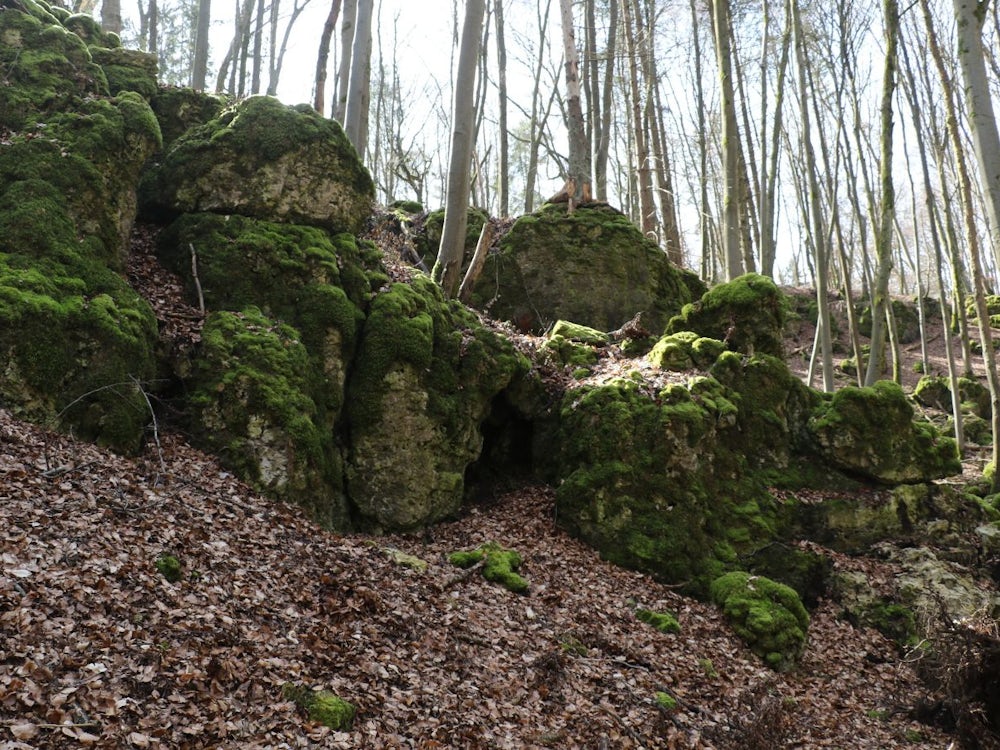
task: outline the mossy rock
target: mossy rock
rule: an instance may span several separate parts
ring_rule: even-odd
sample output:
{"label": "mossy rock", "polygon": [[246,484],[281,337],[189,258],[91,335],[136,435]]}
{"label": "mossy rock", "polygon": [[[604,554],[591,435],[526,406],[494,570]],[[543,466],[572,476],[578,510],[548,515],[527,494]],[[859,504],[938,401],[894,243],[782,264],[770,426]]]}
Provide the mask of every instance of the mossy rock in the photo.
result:
{"label": "mossy rock", "polygon": [[727,348],[720,340],[703,337],[689,331],[682,331],[677,333],[665,335],[658,340],[648,355],[650,362],[659,369],[675,371],[683,371],[696,368],[708,369]]}
{"label": "mossy rock", "polygon": [[387,529],[416,528],[454,514],[463,501],[465,471],[480,455],[483,443],[481,425],[490,412],[492,401],[517,375],[528,370],[528,362],[506,341],[482,326],[474,314],[456,302],[445,300],[438,286],[420,274],[410,284],[388,284],[372,301],[360,334],[356,360],[349,377],[347,411],[351,441],[348,459],[348,490],[364,525]]}
{"label": "mossy rock", "polygon": [[649,240],[620,212],[608,206],[580,207],[568,214],[565,205],[547,204],[533,214],[520,217],[500,242],[500,252],[489,255],[473,294],[473,306],[488,312],[492,317],[511,321],[523,330],[541,333],[560,318],[605,331],[615,330],[641,311],[646,327],[658,331],[691,298],[679,272],[653,242]]}
{"label": "mossy rock", "polygon": [[197,442],[216,453],[238,475],[276,498],[302,505],[324,526],[343,529],[350,527],[348,512],[343,492],[343,467],[339,448],[333,443],[333,432],[320,421],[321,412],[312,396],[309,355],[296,330],[265,317],[258,308],[249,307],[241,312],[219,312],[208,315],[202,332],[202,349],[189,383],[192,418],[190,428]]}
{"label": "mossy rock", "polygon": [[526,593],[529,586],[528,582],[516,572],[521,566],[523,562],[521,555],[515,550],[505,548],[494,542],[489,542],[476,549],[451,553],[448,559],[451,564],[464,569],[470,568],[482,562],[483,566],[483,577],[487,580],[498,583],[514,593]]}
{"label": "mossy rock", "polygon": [[109,95],[108,84],[104,71],[93,60],[85,40],[65,26],[42,0],[23,0],[0,8],[0,70],[4,71],[4,85],[0,87],[0,129],[17,131],[36,120],[80,102],[87,96],[99,97]]}
{"label": "mossy rock", "polygon": [[783,357],[783,340],[787,303],[782,293],[770,278],[756,274],[747,274],[711,288],[697,301],[684,306],[679,315],[670,320],[666,330],[668,334],[691,330],[701,336],[721,340],[731,350],[749,354],[760,353]]}
{"label": "mossy rock", "polygon": [[176,140],[190,129],[204,125],[217,118],[230,101],[224,96],[201,92],[185,87],[160,87],[149,101],[159,122],[163,139],[163,148],[168,150]]}
{"label": "mossy rock", "polygon": [[658,612],[641,608],[636,611],[636,618],[642,622],[650,625],[662,633],[679,633],[681,628],[676,616],[672,613],[668,612]]}
{"label": "mossy rock", "polygon": [[417,201],[401,199],[390,202],[387,207],[388,209],[410,215],[421,214],[424,210],[423,205]]}
{"label": "mossy rock", "polygon": [[[13,134],[4,146],[4,157],[0,162],[0,191],[30,187],[30,194],[19,195],[20,203],[6,197],[0,210],[0,224],[7,224],[10,234],[0,238],[2,247],[14,252],[33,254],[56,249],[60,262],[77,264],[95,261],[123,270],[129,238],[136,212],[135,184],[143,164],[160,145],[159,127],[148,105],[137,93],[125,92],[115,99],[86,99],[76,110],[50,113],[43,126]],[[78,240],[70,245],[47,236],[63,226],[68,219]],[[45,206],[32,205],[35,193]]]}
{"label": "mossy rock", "polygon": [[739,556],[775,537],[775,507],[761,484],[748,471],[743,452],[727,450],[727,432],[735,430],[739,414],[730,392],[712,378],[694,378],[688,386],[674,385],[652,396],[642,383],[622,378],[601,386],[584,386],[567,392],[562,403],[558,436],[560,477],[556,497],[558,522],[567,530],[598,549],[608,561],[648,572],[670,584],[685,584],[691,593],[705,593],[709,581],[734,564]]}
{"label": "mossy rock", "polygon": [[[432,266],[438,254],[443,229],[445,209],[438,209],[428,213],[418,230],[414,234],[413,239],[414,245],[419,255],[424,259],[428,266]],[[467,209],[466,228],[466,236],[464,246],[464,256],[466,261],[470,260],[478,242],[483,226],[489,219],[488,213],[479,208],[471,207]]]}
{"label": "mossy rock", "polygon": [[[950,378],[943,376],[923,376],[914,388],[914,398],[920,405],[951,413],[952,403]],[[963,412],[970,413],[984,419],[989,419],[991,415],[991,401],[988,388],[979,382],[967,377],[960,377],[958,380],[959,394]]]}
{"label": "mossy rock", "polygon": [[93,61],[102,68],[107,79],[110,93],[116,95],[125,91],[134,91],[149,102],[158,92],[157,73],[157,60],[156,55],[136,50],[119,47],[112,48],[93,46],[90,49]]}
{"label": "mossy rock", "polygon": [[[914,300],[893,299],[891,303],[899,343],[904,344],[912,343],[920,340],[920,325],[919,312]],[[870,338],[872,326],[872,305],[866,305],[860,309],[858,317],[858,330],[861,335]]]}
{"label": "mossy rock", "polygon": [[[135,451],[142,444],[144,428],[151,416],[141,388],[149,388],[155,372],[156,321],[151,309],[118,275],[97,264],[82,264],[73,268],[54,261],[7,252],[4,243],[9,236],[0,231],[0,362],[0,400],[17,416],[72,430],[79,436],[122,451]],[[70,226],[62,226],[62,241],[75,243]]]}
{"label": "mossy rock", "polygon": [[175,583],[181,580],[183,576],[183,567],[179,560],[173,555],[163,554],[158,557],[154,562],[154,567],[168,582]]}
{"label": "mossy rock", "polygon": [[804,647],[809,623],[809,615],[795,591],[789,587],[762,576],[754,576],[746,572],[734,571],[717,578],[711,585],[711,598],[722,610],[733,629],[767,665],[778,671],[784,671],[794,667]]}
{"label": "mossy rock", "polygon": [[880,493],[864,492],[844,493],[824,497],[820,502],[786,503],[791,525],[798,536],[847,554],[864,553],[880,542],[903,540],[912,544],[932,544],[943,549],[949,549],[954,556],[973,562],[978,553],[971,541],[978,526],[989,519],[978,501],[950,485],[929,483],[904,485]]}
{"label": "mossy rock", "polygon": [[[757,354],[749,358],[728,350],[721,354],[709,370],[711,376],[736,395],[730,397],[739,407],[736,432],[729,433],[731,450],[744,452],[748,463],[755,468],[782,471],[794,462],[794,457],[812,446],[806,426],[814,410],[821,402],[821,395],[803,384],[789,369],[784,360],[764,354]],[[752,446],[752,450],[746,450],[746,446]]]}
{"label": "mossy rock", "polygon": [[143,209],[149,217],[160,220],[182,213],[203,212],[241,215],[268,220],[321,227],[336,232],[360,234],[374,200],[374,184],[339,124],[320,115],[307,105],[287,106],[272,97],[256,96],[240,101],[203,126],[190,129],[170,146],[158,167],[147,172],[140,187]]}
{"label": "mossy rock", "polygon": [[806,608],[814,608],[828,592],[833,566],[831,558],[814,552],[784,543],[775,543],[755,551],[745,558],[744,562],[751,573],[766,577],[791,588],[796,591]]}
{"label": "mossy rock", "polygon": [[930,422],[916,421],[913,409],[899,386],[891,381],[879,381],[872,388],[844,387],[822,402],[809,421],[808,428],[819,455],[842,470],[884,484],[919,483],[950,476],[961,472],[955,440],[942,436]]}

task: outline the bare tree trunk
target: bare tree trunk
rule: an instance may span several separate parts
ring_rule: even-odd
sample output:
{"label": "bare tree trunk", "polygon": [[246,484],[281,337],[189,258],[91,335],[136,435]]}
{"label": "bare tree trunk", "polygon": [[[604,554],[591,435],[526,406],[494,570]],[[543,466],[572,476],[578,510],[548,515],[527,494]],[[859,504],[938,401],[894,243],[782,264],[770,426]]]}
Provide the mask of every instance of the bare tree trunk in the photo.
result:
{"label": "bare tree trunk", "polygon": [[789,0],[790,14],[793,20],[796,56],[798,71],[802,141],[806,162],[811,220],[812,238],[815,250],[817,304],[819,316],[818,333],[820,340],[824,391],[831,392],[834,388],[828,290],[828,263],[824,240],[823,223],[819,197],[820,187],[818,183],[816,161],[810,137],[810,119],[806,81],[806,63],[805,43],[797,0]]}
{"label": "bare tree trunk", "polygon": [[[552,0],[546,0],[544,9],[540,4],[537,8],[537,19],[539,31],[539,47],[533,82],[531,111],[529,119],[529,150],[524,201],[524,213],[530,213],[534,210],[535,188],[537,173],[538,154],[544,128],[542,124],[540,99],[542,94],[541,80],[544,67],[545,48],[548,23]],[[544,119],[546,119],[558,90],[557,87],[553,86]]]}
{"label": "bare tree trunk", "polygon": [[639,225],[644,235],[655,237],[656,231],[656,216],[653,198],[652,177],[648,147],[645,134],[643,104],[639,83],[640,56],[644,56],[644,51],[640,50],[640,36],[642,25],[638,10],[637,0],[624,0],[622,7],[623,33],[629,68],[628,82],[631,101],[631,117],[632,135],[635,151],[635,161],[640,219]]}
{"label": "bare tree trunk", "polygon": [[261,78],[263,59],[263,41],[265,21],[265,0],[257,0],[257,4],[256,23],[253,36],[253,61],[251,81],[251,94],[256,94],[260,93],[261,87]]}
{"label": "bare tree trunk", "polygon": [[344,118],[344,130],[360,157],[364,158],[367,143],[366,112],[369,101],[369,92],[368,81],[370,76],[371,40],[371,31],[373,7],[373,0],[358,0],[356,13],[354,38],[351,59],[350,79]]}
{"label": "bare tree trunk", "polygon": [[204,91],[206,87],[207,67],[209,44],[209,36],[211,12],[211,0],[199,0],[195,41],[194,63],[192,72],[191,87],[197,91]]}
{"label": "bare tree trunk", "polygon": [[101,19],[101,25],[104,31],[108,31],[120,35],[122,29],[121,6],[120,0],[103,0],[102,4]]}
{"label": "bare tree trunk", "polygon": [[433,278],[440,283],[446,296],[452,299],[458,290],[465,243],[472,157],[474,146],[472,136],[475,102],[477,63],[482,36],[482,28],[486,0],[467,0],[462,34],[456,83],[446,210],[437,260],[432,272]]}
{"label": "bare tree trunk", "polygon": [[724,185],[723,207],[724,211],[722,239],[728,281],[744,273],[743,261],[740,244],[740,220],[739,150],[732,62],[729,15],[729,0],[711,0],[715,46],[722,94],[721,113]]}
{"label": "bare tree trunk", "polygon": [[323,114],[325,107],[325,89],[330,47],[333,34],[341,8],[342,0],[331,0],[330,9],[322,31],[318,53],[315,81],[315,88],[314,107],[318,113]]}
{"label": "bare tree trunk", "polygon": [[[238,9],[234,23],[234,35],[227,53],[222,62],[216,84],[216,93],[222,93],[226,86],[226,80],[229,76],[229,92],[235,92],[236,73],[237,65],[233,63],[238,63],[237,56],[242,47],[243,40],[249,26],[254,0],[244,0],[242,7]],[[232,72],[230,76],[230,68],[232,64]]]}
{"label": "bare tree trunk", "polygon": [[561,21],[565,60],[565,75],[567,91],[567,126],[569,137],[569,155],[565,189],[568,195],[570,211],[581,202],[591,201],[591,184],[590,147],[587,141],[585,122],[582,109],[579,70],[579,55],[576,44],[572,7],[572,0],[560,0]]}
{"label": "bare tree trunk", "polygon": [[357,11],[358,0],[348,0],[343,7],[343,13],[341,25],[341,58],[339,66],[337,92],[334,118],[343,124],[345,120],[346,105],[350,83],[350,77]]}
{"label": "bare tree trunk", "polygon": [[705,97],[702,82],[702,58],[696,0],[690,0],[690,6],[693,35],[693,45],[695,69],[694,75],[696,94],[698,148],[699,164],[699,173],[698,177],[700,190],[699,211],[699,224],[702,259],[701,274],[706,281],[714,280],[714,264],[711,260],[714,256],[710,248],[707,160],[707,131]]}
{"label": "bare tree trunk", "polygon": [[[281,46],[276,55],[272,51],[272,61],[267,92],[269,96],[275,96],[284,60],[292,30],[296,22],[310,1],[304,0],[300,3],[296,1],[293,7],[293,11],[284,30]],[[271,7],[277,7],[276,1]],[[275,28],[274,23],[271,28]]]}
{"label": "bare tree trunk", "polygon": [[607,171],[611,138],[614,68],[618,27],[618,0],[609,0],[609,28],[606,55],[606,61],[601,98],[600,135],[595,145],[596,157],[594,166],[596,187],[596,196],[599,200],[606,201],[608,197],[607,187]]}
{"label": "bare tree trunk", "polygon": [[786,14],[786,24],[782,39],[782,49],[780,58],[773,102],[766,97],[762,97],[762,112],[773,106],[774,112],[770,145],[767,144],[766,133],[762,133],[762,169],[767,168],[760,196],[759,220],[761,229],[760,247],[761,261],[761,273],[767,276],[773,276],[776,256],[775,223],[775,198],[779,167],[780,143],[780,133],[783,126],[783,107],[787,69],[789,60],[792,35],[791,18]]}
{"label": "bare tree trunk", "polygon": [[508,126],[507,62],[503,10],[503,0],[494,0],[494,8],[497,40],[498,58],[499,152],[499,216],[506,217],[510,212],[510,203],[509,186],[510,156]]}
{"label": "bare tree trunk", "polygon": [[872,330],[870,340],[870,355],[864,383],[869,386],[879,379],[880,359],[884,344],[884,327],[887,317],[888,293],[889,280],[892,269],[892,229],[895,210],[895,195],[892,176],[893,136],[893,97],[895,92],[899,27],[899,16],[897,0],[883,0],[886,48],[880,116],[881,124],[880,182],[881,202],[878,230],[875,237],[877,268],[872,303]]}

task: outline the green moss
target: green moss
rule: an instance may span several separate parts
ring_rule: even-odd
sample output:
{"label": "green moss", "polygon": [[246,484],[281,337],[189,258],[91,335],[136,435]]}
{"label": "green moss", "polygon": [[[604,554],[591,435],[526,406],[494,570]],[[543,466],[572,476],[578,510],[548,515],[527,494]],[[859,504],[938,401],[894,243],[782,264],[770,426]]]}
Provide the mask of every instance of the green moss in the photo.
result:
{"label": "green moss", "polygon": [[183,571],[181,563],[175,556],[164,554],[158,557],[154,562],[154,566],[159,573],[168,581],[172,583],[180,581],[183,576]]}
{"label": "green moss", "polygon": [[505,548],[494,542],[489,542],[474,550],[468,551],[458,551],[450,554],[448,559],[450,563],[462,568],[469,568],[483,561],[483,575],[487,580],[499,583],[511,591],[517,593],[525,593],[529,585],[525,579],[516,572],[521,566],[523,561],[521,556],[517,551]]}
{"label": "green moss", "polygon": [[128,91],[137,93],[147,101],[156,95],[158,89],[157,78],[157,60],[155,55],[135,50],[118,47],[111,48],[91,45],[90,50],[94,62],[100,66],[106,75],[110,92],[113,96]]}
{"label": "green moss", "polygon": [[20,4],[27,12],[11,7],[0,13],[0,70],[4,71],[4,85],[0,87],[0,126],[16,132],[38,118],[59,110],[89,95],[97,96],[108,95],[107,81],[101,68],[94,63],[84,41],[61,24],[43,4],[27,1]]}
{"label": "green moss", "polygon": [[[443,229],[445,209],[438,209],[427,214],[419,230],[414,237],[414,244],[419,254],[425,258],[432,259],[437,256]],[[464,254],[466,261],[470,260],[476,246],[484,224],[490,218],[486,212],[479,208],[471,207],[467,209],[466,237],[464,247]]]}
{"label": "green moss", "polygon": [[216,119],[229,102],[225,97],[197,91],[184,87],[158,87],[150,102],[152,108],[160,124],[163,137],[163,148],[168,148],[182,135],[188,130],[194,127],[204,125],[210,121]]}
{"label": "green moss", "polygon": [[220,453],[227,465],[245,479],[277,497],[305,506],[320,523],[343,529],[348,521],[341,491],[343,480],[339,452],[333,443],[333,435],[320,418],[322,414],[310,394],[310,359],[295,329],[267,318],[258,308],[249,307],[239,313],[223,312],[209,314],[202,331],[202,350],[191,377],[192,430],[201,444]]}
{"label": "green moss", "polygon": [[710,590],[712,601],[719,605],[736,633],[772,668],[780,671],[793,667],[804,646],[809,622],[809,616],[794,590],[764,577],[754,576],[745,572],[736,571],[726,574],[713,581]]}
{"label": "green moss", "polygon": [[662,633],[679,633],[681,628],[676,616],[672,613],[668,612],[657,612],[644,609],[638,609],[635,616],[641,621],[650,625]]}
{"label": "green moss", "polygon": [[869,388],[844,387],[825,400],[815,409],[808,428],[822,455],[839,468],[882,482],[893,484],[926,481],[959,473],[961,468],[954,439],[940,435],[930,423],[915,421],[913,409],[899,386],[892,381],[880,381]]}
{"label": "green moss", "polygon": [[560,336],[568,340],[575,342],[599,346],[609,343],[610,339],[609,335],[602,331],[563,320],[555,322],[549,334],[550,337]]}
{"label": "green moss", "polygon": [[[566,366],[584,367],[595,364],[598,360],[598,354],[593,346],[585,343],[579,343],[558,334],[551,334],[539,350],[540,355],[559,365]],[[586,370],[584,376],[590,372]]]}
{"label": "green moss", "polygon": [[717,285],[704,294],[701,299],[684,307],[679,315],[670,321],[666,330],[667,334],[689,331],[722,341],[732,350],[751,354],[756,352],[783,357],[783,335],[787,306],[785,298],[771,279],[757,274],[747,274],[730,282]]}
{"label": "green moss", "polygon": [[677,708],[677,701],[668,693],[660,691],[655,693],[654,698],[656,705],[660,708],[668,711]]}
{"label": "green moss", "polygon": [[323,690],[315,691],[305,687],[286,683],[282,690],[284,699],[292,701],[302,709],[306,711],[310,720],[316,722],[336,731],[349,731],[356,715],[356,709],[354,705],[342,699],[329,691]]}

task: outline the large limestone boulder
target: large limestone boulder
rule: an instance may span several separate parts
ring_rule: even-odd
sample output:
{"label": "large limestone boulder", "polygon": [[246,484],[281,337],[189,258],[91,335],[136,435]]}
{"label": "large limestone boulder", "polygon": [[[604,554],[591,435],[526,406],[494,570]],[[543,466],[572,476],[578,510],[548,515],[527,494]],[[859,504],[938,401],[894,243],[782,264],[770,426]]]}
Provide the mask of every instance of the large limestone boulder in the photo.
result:
{"label": "large limestone boulder", "polygon": [[[190,214],[180,217],[161,233],[158,242],[159,257],[184,280],[188,298],[194,303],[200,294],[210,313],[196,358],[177,357],[170,364],[192,395],[190,429],[197,442],[214,451],[238,474],[273,496],[305,506],[317,520],[331,527],[346,528],[351,524],[344,487],[343,459],[346,424],[342,420],[347,376],[370,294],[386,280],[372,251],[349,234],[333,235],[319,228],[276,223],[234,215]],[[192,248],[198,265],[197,280],[192,269]]]}
{"label": "large limestone boulder", "polygon": [[310,355],[294,328],[266,317],[257,307],[248,307],[240,312],[218,312],[208,315],[203,331],[201,351],[188,382],[192,423],[199,442],[216,453],[243,478],[274,497],[305,506],[315,519],[329,527],[345,528],[350,521],[342,487],[342,462],[332,431],[323,425],[322,411],[310,394],[314,392]]}
{"label": "large limestone boulder", "polygon": [[254,96],[224,110],[219,117],[186,132],[166,152],[159,166],[148,173],[142,184],[143,207],[152,217],[174,216],[181,213],[204,212],[241,215],[273,221],[317,226],[336,232],[360,233],[369,214],[374,196],[373,183],[339,124],[318,114],[309,105],[287,106],[272,97]]}
{"label": "large limestone boulder", "polygon": [[474,290],[473,305],[499,319],[509,320],[523,330],[541,332],[561,318],[604,331],[615,330],[642,311],[644,326],[659,333],[665,324],[690,298],[687,285],[663,252],[618,211],[608,206],[586,206],[569,213],[565,205],[547,204],[534,213],[520,218],[501,241],[499,252],[490,256]]}
{"label": "large limestone boulder", "polygon": [[128,238],[135,215],[135,182],[146,159],[160,146],[159,128],[146,101],[131,91],[110,99],[105,72],[93,60],[88,43],[113,43],[64,10],[28,0],[0,4],[0,63],[10,85],[0,87],[0,129],[5,131],[0,171],[0,369],[0,399],[14,414],[72,429],[79,435],[125,450],[137,448],[150,415],[143,392],[155,374],[156,323],[150,307],[129,288],[117,271],[123,270]]}
{"label": "large limestone boulder", "polygon": [[465,471],[479,457],[483,444],[481,425],[490,411],[491,401],[528,365],[505,340],[481,326],[475,316],[457,303],[445,301],[437,285],[420,275],[410,284],[395,283],[384,289],[373,299],[361,332],[357,357],[349,379],[347,410],[350,438],[347,456],[347,489],[364,526],[392,530],[418,528],[456,513],[462,503]]}
{"label": "large limestone boulder", "polygon": [[845,387],[827,397],[809,421],[808,428],[819,455],[840,470],[874,481],[888,484],[921,483],[960,473],[961,469],[954,440],[940,435],[934,426],[928,422],[915,420],[914,410],[900,387],[892,381],[879,381],[874,386],[865,388]]}

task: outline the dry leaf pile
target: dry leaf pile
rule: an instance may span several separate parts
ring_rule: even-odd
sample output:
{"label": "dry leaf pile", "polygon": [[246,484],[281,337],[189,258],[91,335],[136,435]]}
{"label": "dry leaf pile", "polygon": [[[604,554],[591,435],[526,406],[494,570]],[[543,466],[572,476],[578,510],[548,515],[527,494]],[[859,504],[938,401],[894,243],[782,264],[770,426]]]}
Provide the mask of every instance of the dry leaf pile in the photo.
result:
{"label": "dry leaf pile", "polygon": [[[551,490],[528,487],[419,536],[341,536],[316,528],[296,510],[260,498],[207,457],[171,434],[162,437],[163,457],[123,458],[0,414],[0,748],[126,747],[619,748],[742,748],[757,747],[944,748],[950,738],[907,717],[923,690],[887,641],[873,631],[852,629],[827,602],[814,611],[808,649],[798,672],[780,675],[771,672],[732,635],[714,608],[680,596],[645,576],[615,568],[555,527]],[[530,592],[523,597],[447,563],[447,553],[493,541],[520,551]],[[333,691],[359,708],[351,732],[336,732],[311,722],[282,692],[285,682]],[[635,619],[636,607],[676,613],[682,631],[666,635]],[[181,579],[171,584],[155,567],[164,553],[181,561]],[[669,711],[656,703],[657,692],[671,695],[679,705]],[[424,573],[408,565],[400,551],[428,562]]]}

